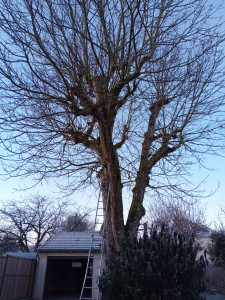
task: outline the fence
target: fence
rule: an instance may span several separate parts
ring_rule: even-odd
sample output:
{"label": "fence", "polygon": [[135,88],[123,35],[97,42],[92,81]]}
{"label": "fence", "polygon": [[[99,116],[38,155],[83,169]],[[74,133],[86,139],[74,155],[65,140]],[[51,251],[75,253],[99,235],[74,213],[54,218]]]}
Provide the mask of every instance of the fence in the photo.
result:
{"label": "fence", "polygon": [[34,281],[36,266],[36,260],[32,259],[24,258],[8,255],[6,256],[0,256],[0,300],[4,300],[29,299],[32,295]]}

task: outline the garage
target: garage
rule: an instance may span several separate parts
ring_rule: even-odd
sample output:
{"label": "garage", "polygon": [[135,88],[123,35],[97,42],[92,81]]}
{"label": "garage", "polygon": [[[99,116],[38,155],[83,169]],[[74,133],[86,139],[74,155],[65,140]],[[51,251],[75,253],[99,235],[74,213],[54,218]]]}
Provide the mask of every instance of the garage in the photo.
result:
{"label": "garage", "polygon": [[32,300],[74,300],[79,299],[82,288],[86,270],[90,247],[91,247],[90,266],[85,287],[91,287],[84,290],[83,297],[90,298],[94,300],[98,298],[98,280],[101,256],[101,246],[102,238],[97,232],[93,241],[91,232],[62,232],[62,233],[55,235],[38,248],[37,270],[36,274],[33,297]]}

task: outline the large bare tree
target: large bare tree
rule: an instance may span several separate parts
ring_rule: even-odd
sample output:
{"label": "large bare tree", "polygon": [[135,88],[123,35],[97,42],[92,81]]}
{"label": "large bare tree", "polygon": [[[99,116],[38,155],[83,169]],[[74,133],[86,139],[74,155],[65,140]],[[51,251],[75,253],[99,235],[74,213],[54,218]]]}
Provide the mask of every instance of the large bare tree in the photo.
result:
{"label": "large bare tree", "polygon": [[[223,36],[220,32],[219,25],[213,16],[215,9],[207,0],[138,0],[134,1],[122,0],[19,0],[1,0],[0,9],[1,13],[0,26],[1,33],[0,50],[1,64],[0,69],[2,142],[7,150],[7,158],[9,162],[7,169],[10,175],[36,175],[40,180],[48,176],[58,177],[66,175],[74,189],[81,185],[85,186],[100,181],[106,209],[107,190],[111,191],[107,214],[106,234],[109,240],[119,249],[123,235],[135,233],[145,212],[143,205],[144,195],[149,188],[159,191],[159,187],[179,193],[179,182],[188,170],[190,161],[201,159],[203,153],[210,152],[223,146],[224,120],[223,112],[224,96],[221,90],[224,75],[220,69],[223,58],[222,45]],[[132,188],[131,204],[125,228],[124,224],[122,188],[127,185]],[[177,183],[171,182],[172,176],[177,178]]]}

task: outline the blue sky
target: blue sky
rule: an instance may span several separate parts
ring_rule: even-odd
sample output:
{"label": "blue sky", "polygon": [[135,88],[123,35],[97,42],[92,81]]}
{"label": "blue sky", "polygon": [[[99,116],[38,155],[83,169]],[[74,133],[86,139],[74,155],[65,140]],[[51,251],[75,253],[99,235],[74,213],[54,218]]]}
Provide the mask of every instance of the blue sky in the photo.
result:
{"label": "blue sky", "polygon": [[212,170],[203,169],[199,170],[196,167],[196,172],[193,177],[193,181],[197,183],[205,178],[205,182],[203,183],[202,187],[205,191],[205,195],[208,195],[212,193],[212,195],[208,197],[202,199],[202,204],[207,206],[207,218],[208,222],[218,221],[218,215],[221,206],[225,207],[225,169],[224,171],[225,165],[225,157],[209,157],[206,161],[207,168],[212,169]]}

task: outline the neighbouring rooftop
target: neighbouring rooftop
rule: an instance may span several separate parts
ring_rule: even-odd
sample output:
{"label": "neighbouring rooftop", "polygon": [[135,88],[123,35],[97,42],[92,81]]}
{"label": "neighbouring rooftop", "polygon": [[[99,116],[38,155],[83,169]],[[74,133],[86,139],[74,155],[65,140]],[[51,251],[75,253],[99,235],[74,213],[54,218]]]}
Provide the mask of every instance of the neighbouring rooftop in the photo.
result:
{"label": "neighbouring rooftop", "polygon": [[204,230],[201,230],[196,233],[196,237],[203,238],[210,238],[210,237],[213,232],[213,230],[208,227],[204,226],[206,227],[202,229]]}

